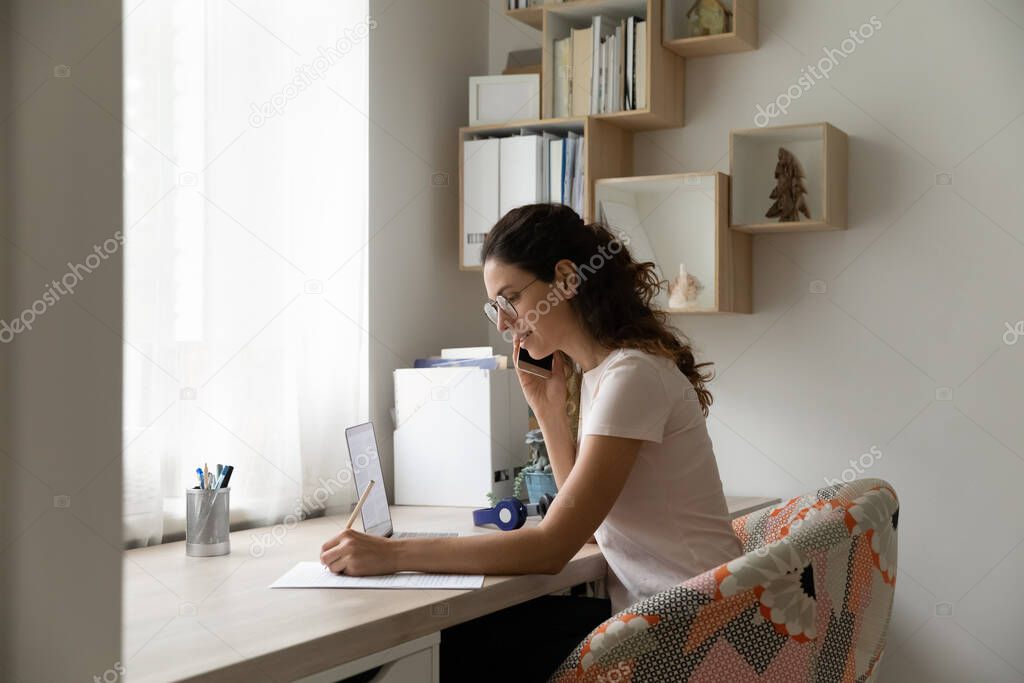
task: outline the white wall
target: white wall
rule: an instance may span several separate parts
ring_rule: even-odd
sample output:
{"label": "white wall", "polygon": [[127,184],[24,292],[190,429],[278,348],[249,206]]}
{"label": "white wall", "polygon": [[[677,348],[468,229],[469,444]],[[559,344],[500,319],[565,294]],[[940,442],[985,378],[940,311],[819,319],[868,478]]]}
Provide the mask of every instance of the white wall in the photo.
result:
{"label": "white wall", "polygon": [[369,244],[370,336],[370,417],[376,425],[382,464],[389,493],[393,493],[393,369],[411,366],[416,357],[438,354],[442,346],[467,346],[485,344],[488,337],[480,307],[486,293],[479,273],[458,271],[458,162],[457,129],[468,120],[468,76],[488,73],[488,8],[484,3],[447,0],[426,3],[403,0],[372,0],[371,12],[379,24],[370,36],[370,240]]}
{"label": "white wall", "polygon": [[[121,580],[121,260],[116,254],[83,278],[72,299],[61,299],[39,316],[33,329],[0,346],[0,402],[0,680],[21,682],[87,680],[115,670],[120,654]],[[6,194],[0,243],[0,320],[9,321],[40,297],[51,282],[67,272],[67,262],[81,263],[122,226],[122,127],[114,117],[121,109],[120,2],[69,5],[55,0],[13,0],[4,4],[0,33],[2,152],[0,183]],[[56,78],[54,67],[70,65],[70,78]]]}
{"label": "white wall", "polygon": [[[849,231],[756,237],[754,251],[754,314],[747,316],[674,318],[718,372],[710,427],[727,493],[787,496],[816,489],[874,446],[882,453],[863,473],[891,481],[901,498],[900,563],[894,618],[881,671],[884,681],[1024,681],[1024,584],[1024,501],[1018,485],[1024,475],[1024,427],[1019,417],[1024,376],[1024,343],[1004,344],[1005,323],[1024,319],[1024,210],[1020,197],[1024,135],[1024,4],[1011,0],[868,0],[856,3],[813,0],[763,0],[758,51],[687,61],[686,127],[636,135],[635,173],[728,170],[728,130],[753,127],[757,106],[773,101],[811,65],[874,15],[882,25],[771,125],[828,120],[850,135]],[[491,27],[491,70],[500,73],[505,49],[538,45],[540,36],[495,15]],[[810,282],[824,281],[824,294],[812,294]],[[952,173],[952,184],[938,184],[942,173]]]}

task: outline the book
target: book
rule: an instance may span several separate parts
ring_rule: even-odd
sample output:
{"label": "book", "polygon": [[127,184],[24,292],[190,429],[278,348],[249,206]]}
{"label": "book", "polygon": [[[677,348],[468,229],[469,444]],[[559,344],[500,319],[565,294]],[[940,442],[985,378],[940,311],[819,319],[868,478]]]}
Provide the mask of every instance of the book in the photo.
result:
{"label": "book", "polygon": [[615,66],[613,72],[614,75],[615,87],[613,91],[614,99],[612,111],[619,111],[624,109],[625,41],[625,21],[624,18],[616,29],[616,37],[614,58]]}
{"label": "book", "polygon": [[566,148],[564,170],[563,191],[564,203],[571,206],[572,204],[573,174],[577,144],[578,134],[570,130],[565,141]]}
{"label": "book", "polygon": [[585,140],[584,136],[577,136],[576,140],[577,146],[575,157],[573,181],[572,207],[582,218],[584,214],[583,206],[584,188],[585,185],[584,180]]}
{"label": "book", "polygon": [[554,73],[553,83],[552,112],[553,117],[568,117],[570,110],[570,99],[572,56],[572,36],[554,41],[553,61]]}
{"label": "book", "polygon": [[501,355],[496,355],[484,358],[448,358],[433,356],[415,359],[413,367],[421,369],[428,368],[451,367],[475,367],[483,369],[507,369],[507,356]]}
{"label": "book", "polygon": [[603,65],[604,74],[602,84],[602,112],[608,112],[612,111],[614,80],[614,67],[615,37],[613,33],[606,39],[604,44]]}
{"label": "book", "polygon": [[594,15],[591,26],[592,32],[592,84],[590,114],[601,113],[601,88],[603,84],[602,80],[604,76],[604,62],[601,58],[602,54],[602,46],[608,36],[614,33],[615,22],[607,16],[601,15]]}
{"label": "book", "polygon": [[626,19],[626,25],[625,38],[626,42],[625,49],[625,75],[624,108],[630,110],[635,109],[635,101],[634,97],[635,89],[635,76],[634,72],[635,60],[635,50],[636,46],[635,37],[635,27],[636,17],[631,16]]}
{"label": "book", "polygon": [[584,116],[590,113],[591,100],[593,57],[593,29],[590,27],[582,29],[571,28],[572,52],[571,81],[570,89],[571,109],[571,116]]}
{"label": "book", "polygon": [[636,102],[635,109],[645,109],[648,107],[646,99],[647,81],[647,21],[640,20],[636,22],[636,51],[638,56],[636,68]]}
{"label": "book", "polygon": [[604,113],[611,111],[611,89],[613,85],[613,64],[614,44],[615,40],[614,35],[610,35],[605,41],[603,45],[603,75],[601,87],[602,91],[602,100],[601,111]]}
{"label": "book", "polygon": [[489,346],[480,346],[478,347],[446,347],[441,349],[441,358],[485,358],[493,355],[493,347]]}

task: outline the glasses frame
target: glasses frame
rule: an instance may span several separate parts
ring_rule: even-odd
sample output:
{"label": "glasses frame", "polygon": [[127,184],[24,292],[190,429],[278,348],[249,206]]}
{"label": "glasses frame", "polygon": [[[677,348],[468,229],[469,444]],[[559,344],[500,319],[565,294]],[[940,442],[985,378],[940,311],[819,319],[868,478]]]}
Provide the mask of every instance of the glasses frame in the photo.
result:
{"label": "glasses frame", "polygon": [[[518,319],[518,312],[515,307],[512,300],[502,295],[498,295],[494,300],[488,299],[483,306],[483,312],[485,316],[492,324],[497,325],[500,319],[500,313],[505,313],[510,322]],[[521,295],[534,283],[541,278],[537,277],[515,292],[513,299],[518,300]],[[488,311],[494,310],[494,319]]]}

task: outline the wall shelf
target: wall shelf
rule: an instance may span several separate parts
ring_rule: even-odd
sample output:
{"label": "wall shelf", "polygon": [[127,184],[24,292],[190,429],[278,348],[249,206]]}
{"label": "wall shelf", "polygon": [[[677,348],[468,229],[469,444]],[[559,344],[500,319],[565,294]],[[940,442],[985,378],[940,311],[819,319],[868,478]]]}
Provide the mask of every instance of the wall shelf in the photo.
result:
{"label": "wall shelf", "polygon": [[465,177],[464,145],[466,141],[481,138],[501,137],[517,135],[524,129],[529,133],[549,132],[563,134],[572,131],[584,134],[584,191],[583,195],[584,221],[591,222],[594,216],[594,185],[596,181],[605,178],[631,175],[633,171],[633,132],[590,116],[550,119],[535,121],[459,128],[459,269],[466,271],[482,271],[480,266],[465,266]]}
{"label": "wall shelf", "polygon": [[685,302],[680,292],[674,296],[663,290],[654,301],[656,308],[670,313],[689,314],[724,313],[751,313],[751,235],[730,230],[728,226],[729,176],[718,171],[604,179],[597,181],[595,189],[595,209],[614,231],[623,231],[628,237],[628,247],[635,260],[656,262],[661,279],[673,282],[679,274],[681,264],[703,284],[703,289],[692,302]]}
{"label": "wall shelf", "polygon": [[537,30],[541,30],[543,21],[543,9],[540,5],[535,7],[505,10],[506,15],[511,18],[521,22]]}
{"label": "wall shelf", "polygon": [[542,16],[545,10],[584,14],[589,13],[594,14],[609,8],[627,8],[641,4],[644,0],[567,0],[561,3],[551,2],[543,3],[532,7],[505,11],[506,15],[538,30],[542,30],[543,21]]}
{"label": "wall shelf", "polygon": [[572,2],[542,5],[542,97],[542,120],[551,117],[553,110],[554,59],[554,42],[570,35],[570,29],[589,26],[593,17],[599,14],[618,19],[633,15],[644,17],[647,23],[648,49],[645,55],[647,77],[646,88],[648,108],[591,114],[591,116],[630,130],[652,130],[684,126],[685,60],[664,48],[656,38],[662,34],[662,0],[576,0]]}
{"label": "wall shelf", "polygon": [[[731,229],[752,233],[802,232],[845,229],[847,225],[847,173],[848,139],[844,132],[826,122],[730,131],[729,153],[732,182],[730,225]],[[799,221],[780,222],[764,217],[773,200],[768,197],[774,187],[774,176],[779,147],[785,147],[797,157],[805,172],[806,201],[811,214],[810,220],[801,215]]]}
{"label": "wall shelf", "polygon": [[686,14],[694,0],[665,0],[663,43],[666,48],[674,53],[684,57],[699,57],[754,50],[758,48],[758,0],[732,0],[732,30],[721,34],[705,36],[690,36]]}
{"label": "wall shelf", "polygon": [[[683,126],[685,60],[664,48],[661,41],[663,0],[574,0],[563,3],[548,3],[535,7],[505,11],[508,16],[540,30],[542,35],[541,94],[541,118],[459,128],[459,267],[463,270],[480,270],[473,258],[466,259],[467,231],[474,245],[496,220],[490,206],[491,198],[486,196],[487,207],[480,211],[466,206],[465,167],[465,142],[479,138],[518,135],[521,128],[533,133],[575,131],[584,135],[584,168],[583,217],[587,222],[594,219],[594,183],[602,178],[628,176],[632,173],[633,132]],[[572,117],[553,118],[554,42],[571,35],[571,29],[589,27],[595,15],[603,15],[615,20],[631,16],[644,17],[647,27],[647,49],[641,57],[646,65],[646,108]],[[469,231],[466,225],[467,211],[471,212]]]}

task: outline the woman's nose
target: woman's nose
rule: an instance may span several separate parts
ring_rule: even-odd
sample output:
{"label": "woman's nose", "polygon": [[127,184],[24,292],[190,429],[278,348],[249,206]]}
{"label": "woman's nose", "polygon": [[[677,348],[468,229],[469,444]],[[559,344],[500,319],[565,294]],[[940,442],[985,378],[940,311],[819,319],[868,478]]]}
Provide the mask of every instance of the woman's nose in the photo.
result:
{"label": "woman's nose", "polygon": [[498,319],[496,325],[497,329],[499,333],[503,332],[506,329],[512,327],[512,321],[499,307],[498,312]]}
{"label": "woman's nose", "polygon": [[500,309],[499,310],[499,316],[497,324],[498,333],[503,333],[506,329],[516,332],[516,318],[510,316]]}

